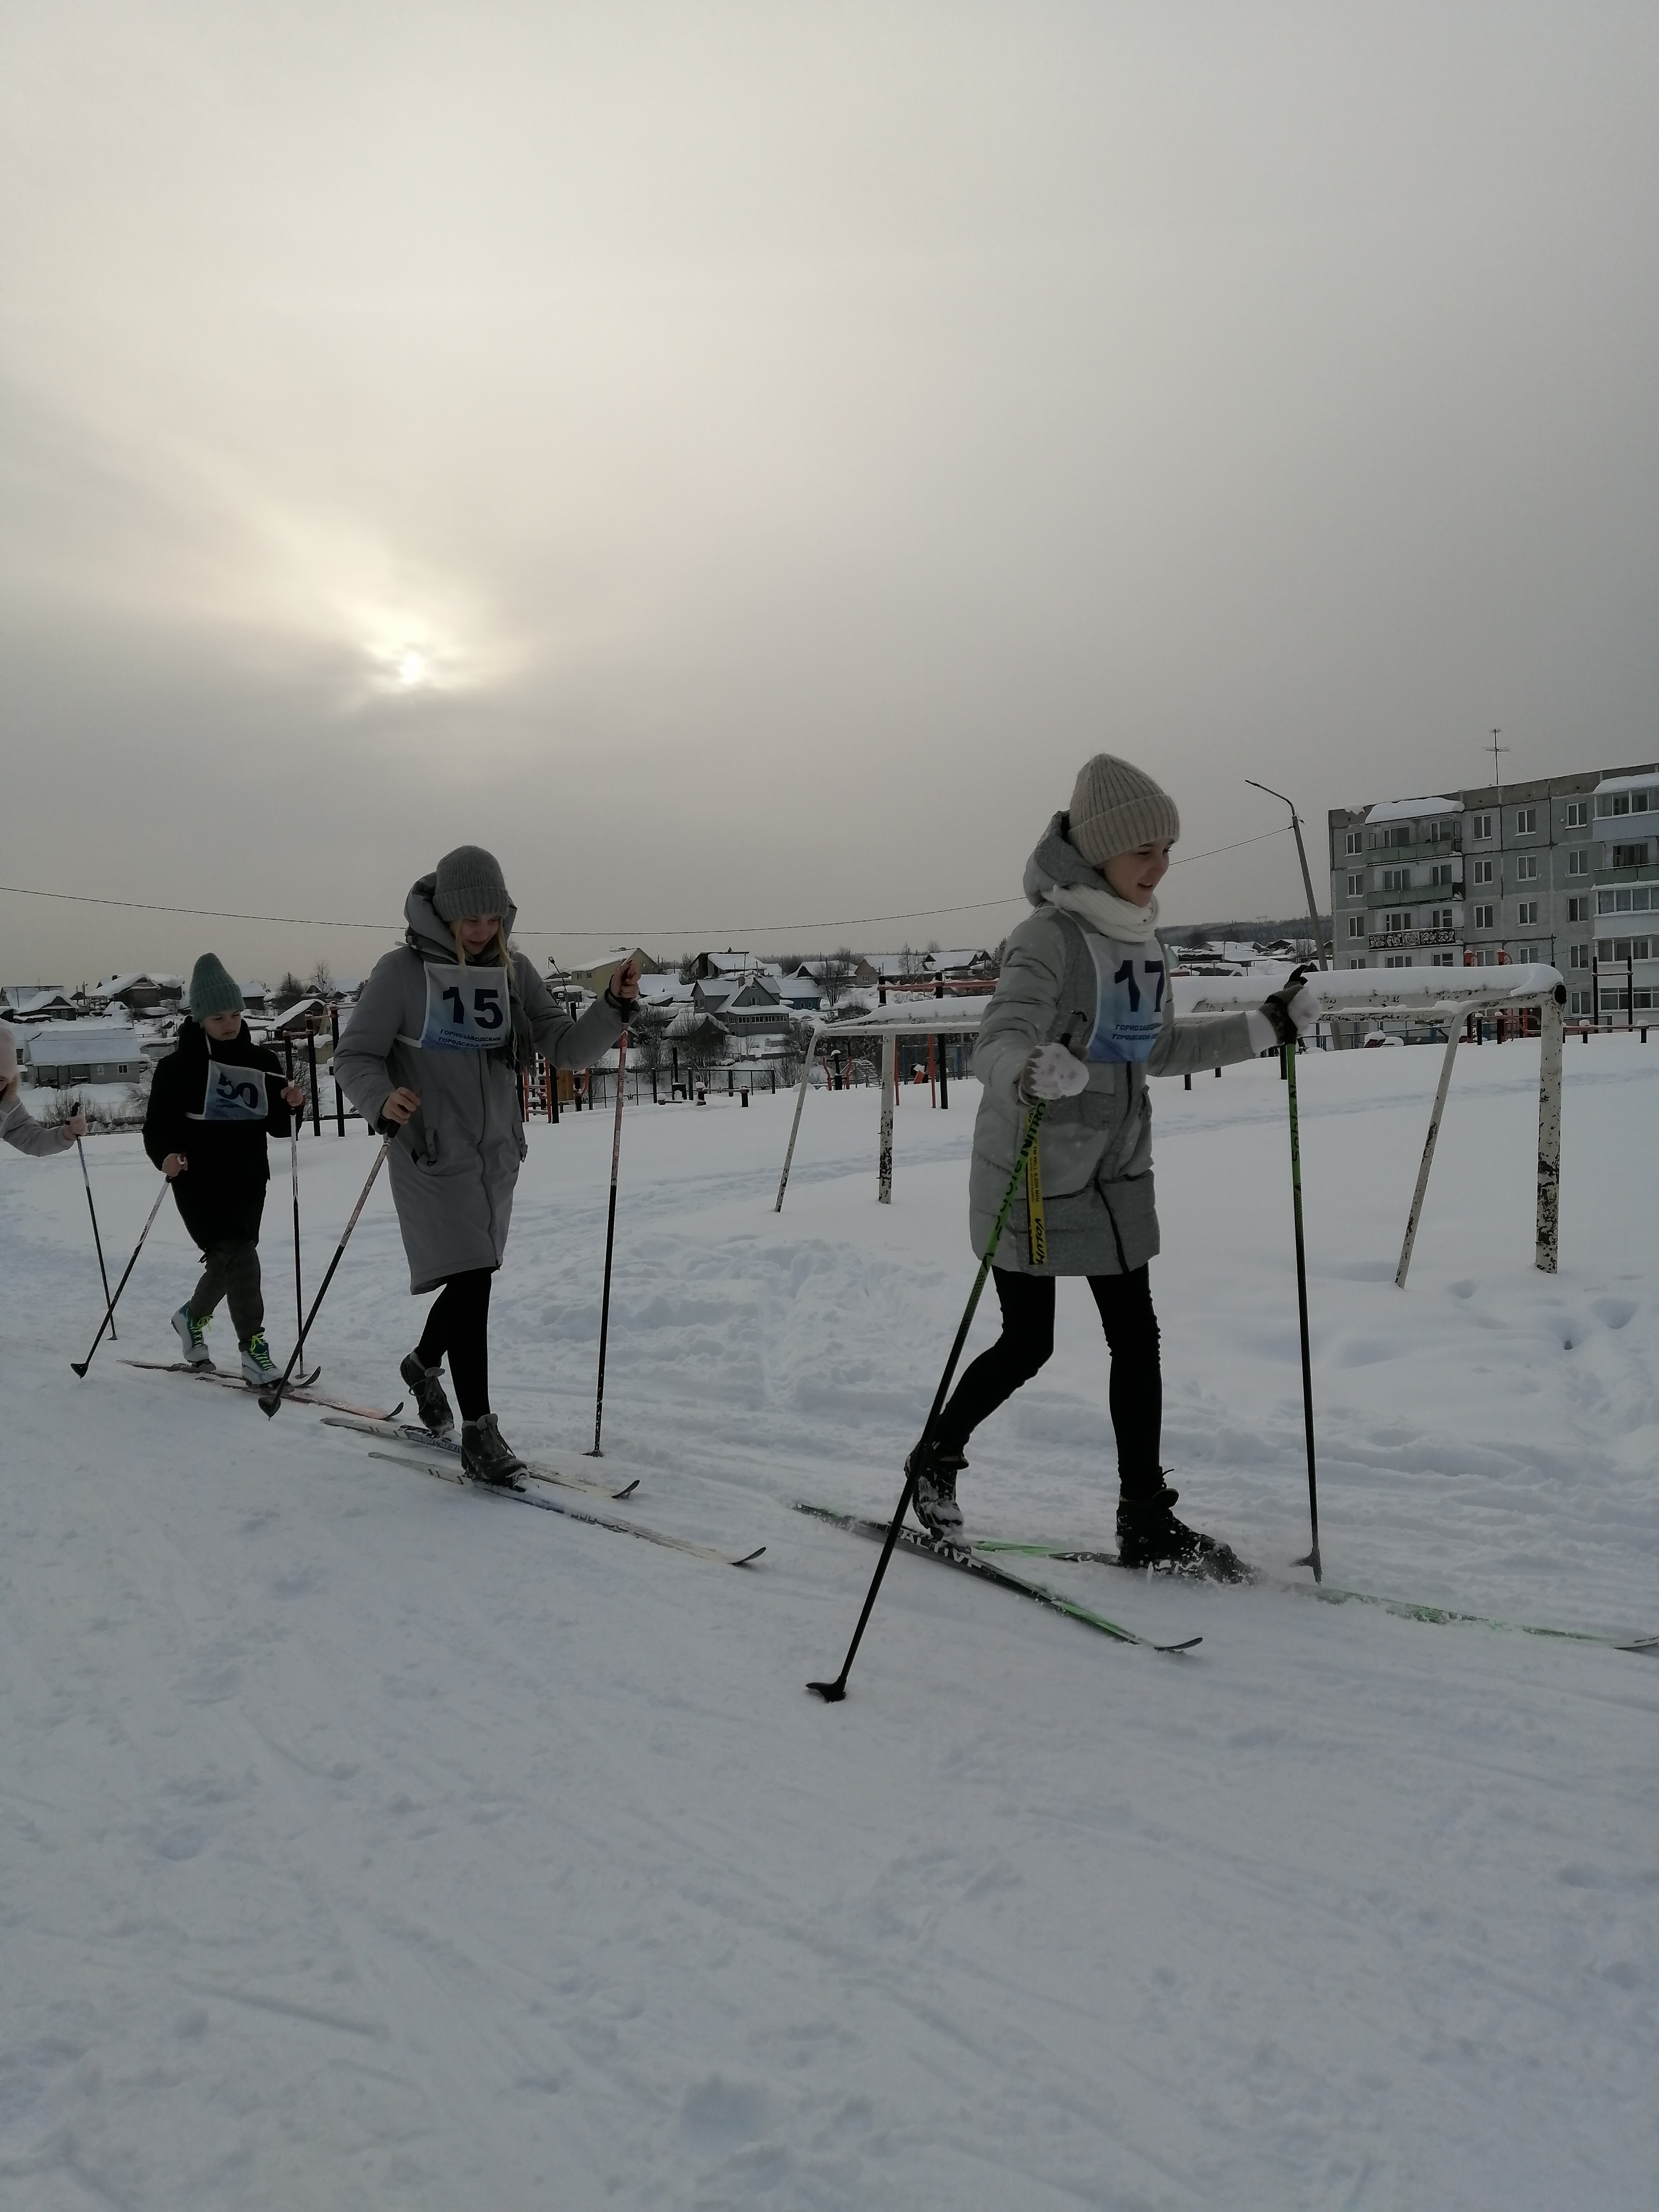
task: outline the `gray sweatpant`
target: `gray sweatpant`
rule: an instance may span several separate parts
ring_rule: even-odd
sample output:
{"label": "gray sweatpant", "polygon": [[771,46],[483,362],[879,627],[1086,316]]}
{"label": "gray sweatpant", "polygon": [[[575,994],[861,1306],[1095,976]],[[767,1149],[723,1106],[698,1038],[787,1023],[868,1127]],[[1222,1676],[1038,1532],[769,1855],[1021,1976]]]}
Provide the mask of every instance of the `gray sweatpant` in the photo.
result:
{"label": "gray sweatpant", "polygon": [[258,1244],[250,1240],[223,1242],[210,1246],[204,1254],[204,1272],[188,1302],[189,1311],[198,1322],[207,1322],[221,1300],[228,1297],[229,1310],[239,1343],[244,1343],[263,1328],[264,1311]]}

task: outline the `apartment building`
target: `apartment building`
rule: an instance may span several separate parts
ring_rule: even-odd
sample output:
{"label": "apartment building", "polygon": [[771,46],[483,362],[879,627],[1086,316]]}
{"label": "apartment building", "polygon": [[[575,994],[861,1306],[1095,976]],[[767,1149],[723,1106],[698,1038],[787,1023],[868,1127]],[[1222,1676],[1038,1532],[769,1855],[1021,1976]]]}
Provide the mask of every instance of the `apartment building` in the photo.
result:
{"label": "apartment building", "polygon": [[1659,763],[1335,810],[1329,816],[1333,931],[1338,967],[1399,967],[1541,961],[1558,966],[1569,983],[1569,1016],[1650,1012],[1659,1005]]}

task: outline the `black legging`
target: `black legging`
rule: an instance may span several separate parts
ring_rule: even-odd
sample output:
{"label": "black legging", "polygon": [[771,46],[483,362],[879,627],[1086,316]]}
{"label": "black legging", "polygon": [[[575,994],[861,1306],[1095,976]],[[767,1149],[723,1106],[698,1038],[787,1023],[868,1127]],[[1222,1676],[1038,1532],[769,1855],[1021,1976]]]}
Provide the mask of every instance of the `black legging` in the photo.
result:
{"label": "black legging", "polygon": [[[1098,1309],[1110,1354],[1109,1405],[1116,1442],[1121,1487],[1131,1494],[1160,1488],[1161,1376],[1158,1326],[1151,1299],[1148,1268],[1144,1266],[1127,1274],[1096,1275],[1086,1279]],[[993,1273],[1002,1314],[1002,1333],[996,1343],[969,1364],[941,1416],[938,1431],[940,1442],[960,1451],[974,1429],[1041,1369],[1053,1352],[1056,1278],[995,1268]]]}
{"label": "black legging", "polygon": [[451,1377],[463,1421],[477,1421],[489,1412],[487,1325],[493,1270],[476,1269],[448,1278],[428,1313],[416,1355],[426,1367],[437,1367],[447,1353]]}

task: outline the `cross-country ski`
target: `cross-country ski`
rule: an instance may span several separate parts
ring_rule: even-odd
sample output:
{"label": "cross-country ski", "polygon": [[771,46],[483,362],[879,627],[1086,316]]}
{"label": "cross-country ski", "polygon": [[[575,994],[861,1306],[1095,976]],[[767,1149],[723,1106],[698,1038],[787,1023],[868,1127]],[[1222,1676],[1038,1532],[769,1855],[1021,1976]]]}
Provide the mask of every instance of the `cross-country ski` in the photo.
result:
{"label": "cross-country ski", "polygon": [[[324,1425],[349,1429],[409,1446],[417,1452],[441,1450],[459,1460],[461,1446],[451,1434],[434,1436],[416,1424],[337,1413],[323,1415]],[[525,1478],[620,1503],[629,1498],[638,1487],[638,1477],[619,1486],[570,1474],[544,1463],[526,1461],[520,1463]]]}
{"label": "cross-country ski", "polygon": [[750,1566],[766,1552],[764,1544],[733,1556],[703,1542],[662,1531],[639,1521],[617,1521],[530,1490],[518,1483],[492,1481],[470,1473],[460,1461],[417,1460],[377,1449],[368,1455],[375,1461],[425,1474],[462,1488],[549,1511],[581,1524],[626,1535],[710,1563],[737,1566]]}
{"label": "cross-country ski", "polygon": [[[902,1526],[897,1540],[908,1552],[979,1577],[1000,1589],[1017,1594],[1126,1644],[1145,1644],[1159,1652],[1174,1653],[1191,1650],[1203,1640],[1199,1635],[1169,1643],[1157,1642],[1104,1617],[1079,1601],[1013,1572],[990,1558],[982,1548],[963,1540],[933,1535],[923,1530]],[[888,1534],[884,1523],[808,1502],[796,1501],[796,1510],[823,1522],[881,1542]]]}

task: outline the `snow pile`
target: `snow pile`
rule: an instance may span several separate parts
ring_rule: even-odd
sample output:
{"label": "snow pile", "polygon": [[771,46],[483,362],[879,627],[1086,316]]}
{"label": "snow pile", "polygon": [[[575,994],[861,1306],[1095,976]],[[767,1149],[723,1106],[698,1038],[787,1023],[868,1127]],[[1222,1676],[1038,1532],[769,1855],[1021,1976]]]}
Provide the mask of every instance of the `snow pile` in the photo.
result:
{"label": "snow pile", "polygon": [[[496,1406],[520,1448],[641,1486],[617,1512],[766,1558],[739,1573],[436,1484],[296,1407],[270,1423],[234,1394],[124,1367],[119,1354],[167,1359],[193,1257],[169,1205],[85,1384],[68,1374],[97,1326],[98,1285],[78,1173],[0,1153],[0,1406],[8,1450],[0,1499],[0,2198],[27,2211],[307,2204],[860,2208],[1648,2207],[1656,2169],[1655,1658],[1310,1602],[1284,1589],[1307,1530],[1283,1088],[1270,1061],[1157,1091],[1169,1461],[1190,1514],[1273,1571],[1253,1590],[1172,1588],[1075,1565],[1049,1577],[1139,1632],[1206,1638],[1188,1660],[1131,1650],[920,1560],[896,1559],[843,1707],[824,1709],[802,1686],[840,1665],[875,1552],[789,1511],[792,1498],[888,1509],[971,1279],[963,1195],[975,1086],[953,1086],[948,1114],[902,1097],[893,1207],[875,1205],[878,1097],[819,1094],[807,1106],[784,1214],[770,1210],[793,1097],[628,1111],[603,1462],[580,1458],[590,1439],[611,1116],[535,1125],[493,1329]],[[1332,1583],[1587,1632],[1659,1629],[1659,1181],[1651,1170],[1659,1048],[1602,1038],[1567,1053],[1560,1276],[1531,1268],[1536,1044],[1461,1054],[1407,1292],[1391,1282],[1440,1054],[1310,1055],[1301,1074],[1325,1559]],[[1050,1368],[975,1437],[962,1494],[979,1531],[1108,1540],[1113,1501],[1098,1324],[1072,1285]],[[335,1391],[387,1404],[416,1322],[385,1188],[377,1187],[314,1340]],[[374,1153],[360,1127],[302,1142],[307,1284],[315,1285]],[[124,1260],[155,1188],[134,1137],[88,1145],[106,1251]],[[272,1340],[292,1340],[286,1147],[275,1146],[264,1255]]]}

